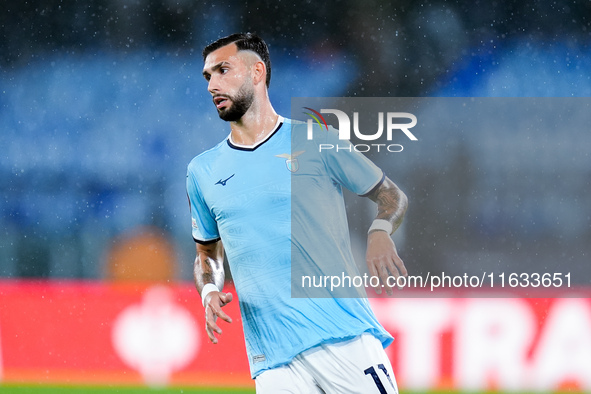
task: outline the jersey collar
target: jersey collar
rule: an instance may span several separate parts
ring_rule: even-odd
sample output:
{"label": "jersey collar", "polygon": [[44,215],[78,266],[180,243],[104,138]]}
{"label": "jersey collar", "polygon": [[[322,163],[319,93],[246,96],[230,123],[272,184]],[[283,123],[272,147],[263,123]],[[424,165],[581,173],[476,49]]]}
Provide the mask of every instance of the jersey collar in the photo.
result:
{"label": "jersey collar", "polygon": [[248,151],[253,151],[262,145],[272,137],[281,127],[283,125],[284,119],[283,117],[279,115],[273,131],[267,135],[264,139],[253,145],[244,145],[238,144],[232,141],[231,133],[227,138],[227,143],[231,148],[239,150]]}

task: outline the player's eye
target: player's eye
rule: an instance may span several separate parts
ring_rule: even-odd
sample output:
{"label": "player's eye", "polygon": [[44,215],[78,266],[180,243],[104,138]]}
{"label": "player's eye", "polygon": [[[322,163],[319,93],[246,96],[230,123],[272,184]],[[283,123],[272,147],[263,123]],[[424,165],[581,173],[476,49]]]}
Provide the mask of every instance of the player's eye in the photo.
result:
{"label": "player's eye", "polygon": [[227,67],[224,67],[220,68],[220,73],[223,74],[227,73],[228,72],[228,68]]}

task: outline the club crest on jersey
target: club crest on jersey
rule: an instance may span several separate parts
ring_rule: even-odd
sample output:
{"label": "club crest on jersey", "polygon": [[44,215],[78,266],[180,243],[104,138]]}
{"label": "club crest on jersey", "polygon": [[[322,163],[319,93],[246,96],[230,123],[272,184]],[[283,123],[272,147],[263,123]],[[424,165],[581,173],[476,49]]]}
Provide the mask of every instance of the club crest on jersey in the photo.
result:
{"label": "club crest on jersey", "polygon": [[286,165],[288,170],[293,173],[294,172],[298,171],[299,167],[299,162],[298,164],[297,156],[301,155],[305,151],[300,151],[290,154],[287,153],[276,155],[276,157],[285,158],[286,160]]}

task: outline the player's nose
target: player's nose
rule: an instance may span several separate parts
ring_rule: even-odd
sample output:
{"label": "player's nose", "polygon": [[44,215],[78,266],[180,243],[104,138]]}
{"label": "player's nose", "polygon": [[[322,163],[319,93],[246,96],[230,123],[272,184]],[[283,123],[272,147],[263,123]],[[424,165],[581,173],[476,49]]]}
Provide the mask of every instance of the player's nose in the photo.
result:
{"label": "player's nose", "polygon": [[212,95],[216,93],[219,93],[220,89],[218,80],[215,76],[211,76],[208,83],[208,90]]}

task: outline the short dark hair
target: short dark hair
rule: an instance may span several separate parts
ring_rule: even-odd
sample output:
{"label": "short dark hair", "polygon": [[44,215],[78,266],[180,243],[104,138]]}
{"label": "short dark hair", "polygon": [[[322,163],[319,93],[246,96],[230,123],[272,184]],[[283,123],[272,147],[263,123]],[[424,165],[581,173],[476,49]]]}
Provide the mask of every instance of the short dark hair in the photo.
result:
{"label": "short dark hair", "polygon": [[233,43],[237,46],[238,50],[249,50],[254,52],[261,58],[265,65],[267,70],[266,79],[266,86],[269,88],[271,76],[271,65],[268,47],[264,40],[257,35],[252,33],[236,33],[219,39],[208,45],[204,48],[202,53],[204,61],[210,53],[220,48]]}

